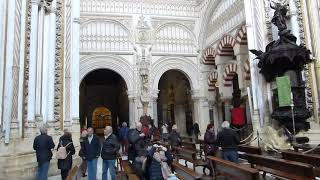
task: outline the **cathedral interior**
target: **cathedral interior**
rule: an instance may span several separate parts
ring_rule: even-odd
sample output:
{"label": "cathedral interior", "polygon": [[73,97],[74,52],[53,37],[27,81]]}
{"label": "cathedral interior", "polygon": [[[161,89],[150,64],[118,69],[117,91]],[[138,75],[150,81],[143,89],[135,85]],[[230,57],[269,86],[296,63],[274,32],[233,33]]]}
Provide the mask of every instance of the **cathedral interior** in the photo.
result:
{"label": "cathedral interior", "polygon": [[[136,122],[151,123],[160,129],[163,125],[176,126],[182,137],[194,137],[193,124],[198,123],[201,135],[199,139],[203,140],[208,124],[212,124],[216,133],[220,132],[222,123],[227,120],[246,145],[258,147],[267,152],[279,152],[296,149],[295,143],[308,152],[315,151],[320,143],[319,97],[320,89],[320,0],[142,0],[0,0],[0,173],[6,179],[35,178],[37,164],[35,152],[31,144],[39,133],[39,128],[45,126],[56,143],[65,129],[71,130],[76,150],[80,150],[79,137],[84,128],[93,127],[96,134],[102,137],[106,126],[111,126],[117,134],[121,125],[125,121],[130,128],[136,128]],[[52,159],[48,175],[53,176],[59,174],[56,164],[58,159]],[[76,164],[80,161],[80,157],[75,157]]]}

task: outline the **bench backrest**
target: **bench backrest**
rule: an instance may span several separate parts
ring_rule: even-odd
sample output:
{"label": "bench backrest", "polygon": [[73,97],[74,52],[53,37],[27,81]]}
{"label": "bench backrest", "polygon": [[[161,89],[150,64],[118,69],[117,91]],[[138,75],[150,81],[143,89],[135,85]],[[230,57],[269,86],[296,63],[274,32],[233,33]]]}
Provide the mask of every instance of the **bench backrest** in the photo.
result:
{"label": "bench backrest", "polygon": [[262,153],[262,152],[261,148],[253,146],[241,145],[239,145],[238,148],[239,151],[242,152],[248,153],[250,154],[254,154],[261,155]]}
{"label": "bench backrest", "polygon": [[250,167],[246,167],[239,165],[239,164],[224,160],[220,158],[212,156],[208,156],[207,158],[210,162],[211,166],[215,171],[216,172],[217,171],[224,176],[225,176],[231,179],[244,180],[258,180],[259,178],[259,171],[255,169]]}
{"label": "bench backrest", "polygon": [[283,159],[294,161],[295,161],[312,165],[313,166],[319,168],[320,166],[320,156],[316,155],[312,155],[304,154],[296,152],[290,151],[283,151],[281,152]]}
{"label": "bench backrest", "polygon": [[196,180],[201,178],[203,176],[201,175],[189,168],[184,166],[179,163],[175,161],[172,164],[172,165],[174,168],[175,172],[179,174],[179,177],[183,178],[185,180]]}
{"label": "bench backrest", "polygon": [[196,150],[196,144],[192,142],[186,141],[182,141],[181,144],[182,147],[188,149],[192,150]]}
{"label": "bench backrest", "polygon": [[181,138],[183,141],[187,141],[192,142],[192,137],[182,137]]}
{"label": "bench backrest", "polygon": [[196,160],[197,156],[196,157],[196,152],[188,149],[184,149],[179,147],[175,147],[176,152],[176,156],[177,160],[179,159],[183,159],[190,162],[194,162]]}
{"label": "bench backrest", "polygon": [[307,177],[304,179],[314,179],[314,175],[313,168],[311,165],[306,164],[287,160],[281,159],[276,159],[271,157],[261,156],[263,155],[246,154],[247,159],[250,164],[254,165],[258,165],[264,167],[265,167],[286,173],[302,177]]}

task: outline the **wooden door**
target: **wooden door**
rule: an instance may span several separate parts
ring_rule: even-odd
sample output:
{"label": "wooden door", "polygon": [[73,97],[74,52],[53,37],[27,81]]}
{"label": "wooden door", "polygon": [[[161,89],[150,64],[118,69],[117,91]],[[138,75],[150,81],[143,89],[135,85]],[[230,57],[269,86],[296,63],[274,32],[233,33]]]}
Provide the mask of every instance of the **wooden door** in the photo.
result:
{"label": "wooden door", "polygon": [[92,120],[92,125],[94,129],[95,129],[97,134],[103,134],[103,131],[106,126],[112,126],[112,121],[111,112],[108,108],[104,107],[98,107],[93,111]]}

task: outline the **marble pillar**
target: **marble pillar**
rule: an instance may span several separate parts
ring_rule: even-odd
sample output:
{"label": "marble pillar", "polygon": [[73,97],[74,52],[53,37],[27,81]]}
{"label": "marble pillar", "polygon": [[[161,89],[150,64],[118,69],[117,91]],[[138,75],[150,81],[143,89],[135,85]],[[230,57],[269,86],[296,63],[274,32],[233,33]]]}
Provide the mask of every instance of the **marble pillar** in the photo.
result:
{"label": "marble pillar", "polygon": [[56,0],[53,0],[51,5],[50,14],[50,18],[49,23],[50,21],[49,30],[49,37],[48,66],[48,73],[49,75],[47,79],[48,81],[47,101],[47,118],[48,122],[53,122],[54,120],[54,78],[53,73],[54,75],[55,58],[56,38]]}
{"label": "marble pillar", "polygon": [[29,78],[28,93],[27,114],[27,121],[35,121],[35,107],[36,101],[35,103],[36,89],[36,80],[37,60],[37,48],[38,40],[37,42],[38,36],[38,20],[39,10],[38,12],[39,4],[39,0],[31,0],[31,22],[30,43],[30,50],[29,71]]}
{"label": "marble pillar", "polygon": [[26,29],[27,29],[26,24],[26,18],[27,14],[26,10],[28,7],[27,8],[27,3],[26,1],[22,1],[21,14],[21,28],[20,32],[21,36],[20,43],[20,62],[19,67],[20,65],[19,72],[19,82],[18,101],[18,112],[17,116],[18,116],[19,129],[19,133],[20,135],[22,134],[23,122],[23,109],[24,105],[23,102],[24,96],[23,91],[24,87],[24,82],[25,62],[25,51],[26,43],[25,45]]}
{"label": "marble pillar", "polygon": [[[252,49],[265,50],[267,40],[266,31],[265,14],[264,3],[261,1],[252,0],[248,0],[249,1],[245,3],[246,25],[248,37],[248,49]],[[259,72],[257,65],[257,60],[255,60],[256,56],[249,52],[250,72],[251,83],[253,102],[253,118],[252,120],[254,132],[260,129],[264,122],[265,112],[266,108],[265,103],[265,97],[267,96],[264,91],[265,85],[263,78]]]}
{"label": "marble pillar", "polygon": [[158,126],[158,114],[157,110],[158,112],[157,107],[157,99],[158,99],[157,97],[153,97],[152,100],[152,117],[154,121],[154,124],[157,128]]}
{"label": "marble pillar", "polygon": [[3,105],[3,125],[5,133],[5,143],[9,143],[10,139],[10,135],[12,116],[11,118],[12,113],[13,95],[13,69],[14,63],[13,65],[14,57],[14,41],[15,33],[13,33],[15,28],[15,11],[16,5],[15,1],[11,0],[13,1],[8,1],[7,22],[7,26],[6,35],[7,37],[5,43],[6,44],[5,51],[5,69],[4,90],[4,94],[3,101],[6,105]]}
{"label": "marble pillar", "polygon": [[313,93],[314,111],[314,115],[317,122],[320,123],[319,114],[320,107],[319,103],[320,87],[319,89],[320,77],[320,35],[319,37],[320,31],[320,13],[319,9],[320,5],[319,2],[315,1],[303,0],[302,3],[303,10],[304,16],[305,27],[306,43],[308,49],[311,49],[312,53],[312,54],[315,58],[315,62],[310,64],[310,70],[314,71],[311,73],[312,77]]}
{"label": "marble pillar", "polygon": [[246,83],[244,68],[245,62],[248,58],[248,50],[246,53],[242,53],[236,54],[237,64],[237,72],[238,76],[239,88],[241,91],[241,93],[243,96],[246,91],[246,85],[245,81]]}
{"label": "marble pillar", "polygon": [[38,20],[38,33],[37,52],[36,71],[36,108],[35,110],[36,120],[42,121],[43,120],[42,107],[42,99],[43,77],[43,67],[44,59],[43,61],[44,39],[44,30],[45,10],[45,2],[41,2],[40,4],[40,8]]}
{"label": "marble pillar", "polygon": [[79,81],[80,83],[79,75],[80,67],[79,69],[80,57],[80,0],[72,0],[72,37],[71,35],[72,43],[72,48],[71,53],[72,51],[71,58],[72,56],[71,77],[71,84],[72,82],[71,90],[72,94],[71,95],[71,113],[72,121],[78,122],[79,120]]}
{"label": "marble pillar", "polygon": [[[4,55],[5,47],[5,39],[6,35],[4,34],[6,27],[6,19],[7,3],[9,1],[5,0],[0,0],[0,107],[2,107],[4,94],[3,95],[4,81],[4,69],[5,59]],[[0,124],[2,124],[3,118],[2,114],[3,110],[4,109],[0,108]]]}
{"label": "marble pillar", "polygon": [[[51,74],[49,74],[49,52],[50,54],[49,50],[50,40],[52,40],[51,36],[55,37],[55,34],[52,34],[46,33],[50,31],[50,13],[47,13],[47,9],[45,13],[44,12],[43,25],[43,40],[42,59],[41,57],[42,63],[42,71],[41,94],[41,112],[42,118],[44,123],[46,123],[48,119],[47,104],[48,106],[48,85],[49,87],[48,80],[49,76],[53,75]],[[46,7],[49,8],[51,7]]]}
{"label": "marble pillar", "polygon": [[[194,124],[197,120],[199,123],[199,127],[202,135],[203,134],[205,133],[207,124],[209,124],[210,120],[209,113],[209,107],[208,100],[203,96],[201,96],[194,94],[193,93],[192,98],[194,105],[193,118],[193,122]],[[203,138],[203,137],[204,136],[200,137]]]}

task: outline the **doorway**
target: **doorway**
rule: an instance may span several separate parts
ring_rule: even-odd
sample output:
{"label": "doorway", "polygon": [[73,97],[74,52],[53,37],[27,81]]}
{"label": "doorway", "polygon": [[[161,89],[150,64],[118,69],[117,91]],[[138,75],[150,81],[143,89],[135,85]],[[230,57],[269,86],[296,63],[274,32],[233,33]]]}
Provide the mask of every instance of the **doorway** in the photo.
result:
{"label": "doorway", "polygon": [[187,78],[185,74],[177,70],[170,70],[166,72],[161,76],[158,86],[159,94],[157,103],[158,111],[158,126],[161,127],[165,122],[170,127],[174,124],[176,124],[182,135],[191,135],[192,131],[193,121],[193,103],[191,99],[191,91],[189,79]]}
{"label": "doorway", "polygon": [[89,73],[82,81],[80,85],[80,122],[81,128],[86,127],[93,127],[97,134],[103,134],[103,130],[105,126],[110,125],[112,126],[115,133],[118,131],[118,127],[124,122],[129,122],[129,103],[127,93],[127,87],[125,82],[121,76],[117,73],[111,70],[105,69],[99,69]]}

